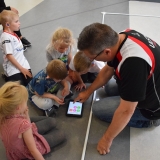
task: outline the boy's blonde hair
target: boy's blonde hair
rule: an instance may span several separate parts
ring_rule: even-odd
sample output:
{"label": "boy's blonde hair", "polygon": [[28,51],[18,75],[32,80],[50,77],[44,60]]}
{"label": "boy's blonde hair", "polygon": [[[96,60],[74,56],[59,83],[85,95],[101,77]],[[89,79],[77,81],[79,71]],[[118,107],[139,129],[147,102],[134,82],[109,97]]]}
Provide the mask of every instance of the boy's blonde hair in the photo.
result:
{"label": "boy's blonde hair", "polygon": [[85,71],[85,70],[90,68],[91,64],[91,60],[81,51],[79,51],[75,54],[73,62],[75,69],[77,72],[81,72]]}
{"label": "boy's blonde hair", "polygon": [[58,44],[58,45],[62,44],[69,45],[73,45],[74,43],[73,35],[71,31],[69,29],[60,27],[56,29],[52,35],[51,40],[48,46],[47,45],[47,50],[50,51],[52,51],[53,50],[55,45]]}
{"label": "boy's blonde hair", "polygon": [[48,64],[46,68],[47,75],[51,78],[58,80],[62,80],[67,77],[67,71],[66,64],[60,60],[59,59],[55,59],[50,62]]}
{"label": "boy's blonde hair", "polygon": [[9,22],[9,23],[12,22],[15,17],[19,17],[17,16],[19,15],[14,12],[9,10],[3,10],[0,14],[0,24],[2,24],[3,28],[6,27],[6,23]]}
{"label": "boy's blonde hair", "polygon": [[28,98],[28,94],[27,89],[18,82],[8,82],[4,84],[0,89],[0,123],[1,125],[5,118],[5,117],[10,115],[14,114],[15,109],[16,111],[17,106],[23,103],[23,102],[27,102]]}

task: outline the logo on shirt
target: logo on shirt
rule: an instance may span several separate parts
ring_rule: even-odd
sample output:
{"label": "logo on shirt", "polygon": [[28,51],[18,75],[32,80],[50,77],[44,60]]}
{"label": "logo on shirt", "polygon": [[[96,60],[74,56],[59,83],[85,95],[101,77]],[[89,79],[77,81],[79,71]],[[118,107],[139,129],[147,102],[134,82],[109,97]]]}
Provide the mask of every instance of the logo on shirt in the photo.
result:
{"label": "logo on shirt", "polygon": [[3,44],[12,42],[9,40],[4,40],[2,43]]}
{"label": "logo on shirt", "polygon": [[145,37],[148,41],[150,47],[155,48],[156,44],[154,41],[147,37]]}

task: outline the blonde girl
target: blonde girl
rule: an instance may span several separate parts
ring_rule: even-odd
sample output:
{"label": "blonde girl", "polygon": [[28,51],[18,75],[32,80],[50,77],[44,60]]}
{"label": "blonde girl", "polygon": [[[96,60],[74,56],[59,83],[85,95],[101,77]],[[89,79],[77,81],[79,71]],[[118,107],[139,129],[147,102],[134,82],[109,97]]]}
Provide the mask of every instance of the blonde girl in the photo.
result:
{"label": "blonde girl", "polygon": [[72,57],[71,50],[72,52],[74,42],[73,35],[71,31],[69,29],[65,28],[59,27],[53,34],[50,42],[46,48],[46,57],[48,62],[49,62],[54,59],[59,59],[63,61],[66,65],[67,67],[68,65],[69,64]]}
{"label": "blonde girl", "polygon": [[[43,155],[50,152],[50,148],[55,146],[65,140],[64,134],[55,128],[55,119],[49,117],[45,117],[41,116],[37,117],[29,118],[27,102],[28,97],[28,93],[25,87],[16,82],[8,82],[0,88],[0,138],[1,138],[6,150],[6,155],[8,160],[27,159],[44,160]],[[34,124],[30,121],[35,122]]]}

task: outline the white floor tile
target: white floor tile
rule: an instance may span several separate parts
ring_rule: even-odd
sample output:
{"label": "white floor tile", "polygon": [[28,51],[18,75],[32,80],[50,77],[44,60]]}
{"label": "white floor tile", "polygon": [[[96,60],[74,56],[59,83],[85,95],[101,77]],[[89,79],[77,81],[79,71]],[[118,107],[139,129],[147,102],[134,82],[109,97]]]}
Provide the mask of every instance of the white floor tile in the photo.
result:
{"label": "white floor tile", "polygon": [[130,131],[130,160],[156,160],[160,159],[160,127],[153,127],[149,129],[141,129],[131,128]]}
{"label": "white floor tile", "polygon": [[[130,28],[134,29],[142,33],[151,38],[155,41],[160,45],[160,31],[159,33],[160,25],[160,3],[155,3],[134,1],[130,1],[129,4],[129,10],[130,14],[148,15],[153,15],[153,17],[148,17],[134,16],[130,16]],[[159,16],[159,18],[155,17],[158,16]]]}
{"label": "white floor tile", "polygon": [[[5,0],[5,2],[6,6],[10,6],[16,8],[19,12],[19,16],[21,16],[30,10],[43,1],[44,0]],[[0,26],[0,31],[2,28],[2,26]]]}
{"label": "white floor tile", "polygon": [[25,13],[29,11],[29,10],[33,8],[37,5],[43,1],[44,0],[5,0],[6,5],[9,6],[16,8],[19,12],[20,17],[21,16]]}

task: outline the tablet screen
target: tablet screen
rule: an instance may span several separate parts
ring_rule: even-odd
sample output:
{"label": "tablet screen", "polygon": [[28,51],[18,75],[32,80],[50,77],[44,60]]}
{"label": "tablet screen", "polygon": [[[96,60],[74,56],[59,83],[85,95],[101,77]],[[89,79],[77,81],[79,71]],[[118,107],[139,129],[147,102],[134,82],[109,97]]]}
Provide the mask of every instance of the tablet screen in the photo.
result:
{"label": "tablet screen", "polygon": [[82,110],[83,104],[81,102],[77,102],[73,103],[73,101],[70,101],[68,106],[67,113],[68,117],[69,115],[72,116],[80,116],[78,117],[82,116]]}

